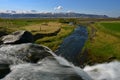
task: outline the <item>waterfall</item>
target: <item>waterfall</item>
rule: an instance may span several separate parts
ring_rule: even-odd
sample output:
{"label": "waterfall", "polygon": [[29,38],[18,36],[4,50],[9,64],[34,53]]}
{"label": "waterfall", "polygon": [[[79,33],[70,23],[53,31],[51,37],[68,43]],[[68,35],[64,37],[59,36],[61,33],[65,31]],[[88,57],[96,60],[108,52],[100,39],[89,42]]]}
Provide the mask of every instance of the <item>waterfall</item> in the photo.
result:
{"label": "waterfall", "polygon": [[112,61],[114,62],[107,63],[99,64],[92,66],[86,66],[84,69],[84,71],[88,73],[94,80],[120,80],[120,62],[116,61]]}
{"label": "waterfall", "polygon": [[[66,66],[73,68],[74,72],[78,75],[84,80],[120,80],[120,75],[119,77],[120,73],[120,63],[119,61],[115,61],[108,63],[99,64],[91,66],[87,66],[83,69],[80,68],[75,66],[71,63],[70,64],[67,60],[60,56],[58,56],[55,54],[48,48],[44,46],[45,50],[51,54],[52,54],[56,61],[61,65]],[[30,77],[25,77],[24,79],[24,76],[28,76],[25,74],[31,74],[31,78],[33,76],[33,77],[35,76],[35,78],[32,79],[35,80],[33,79],[37,79],[39,80],[39,78],[36,78],[40,75],[39,74],[42,74],[41,70],[42,71],[44,72],[45,69],[45,72],[48,72],[48,74],[53,71],[56,70],[56,71],[52,73],[56,73],[59,74],[59,72],[64,72],[68,73],[72,71],[66,70],[66,68],[64,67],[60,67],[59,65],[55,64],[54,65],[54,61],[47,60],[46,62],[42,61],[39,61],[44,64],[41,65],[40,63],[36,64],[26,63],[23,64],[21,61],[17,60],[17,58],[7,56],[7,55],[2,57],[2,55],[0,55],[0,56],[5,59],[3,60],[9,59],[6,61],[11,61],[11,59],[15,61],[13,62],[20,62],[18,63],[20,64],[11,66],[11,69],[13,73],[7,76],[6,78],[2,79],[3,80],[12,80],[12,77],[16,78],[16,76],[21,76],[22,76],[24,80]],[[50,78],[51,78],[51,76],[55,79],[50,79],[53,80],[57,80],[53,77],[55,77],[56,75],[55,76],[51,74],[47,79],[46,78],[46,76],[41,75],[40,77],[45,78],[42,80],[50,80],[49,79]],[[38,71],[39,75],[34,74],[36,75],[32,75],[32,74],[37,71]],[[22,78],[20,77],[21,78],[17,77],[19,78],[15,79],[16,80],[20,79],[22,80]],[[33,69],[34,72],[32,72]],[[7,62],[10,63],[12,62]],[[28,71],[31,71],[31,73],[30,72]],[[31,79],[29,79],[31,80],[33,80]],[[64,71],[65,70],[67,71]]]}
{"label": "waterfall", "polygon": [[60,56],[58,56],[50,50],[48,52],[52,54],[54,57],[59,63],[60,64],[65,66],[69,66],[73,68],[79,76],[82,76],[80,77],[84,80],[93,80],[90,76],[79,67],[74,66],[72,63],[70,63],[64,58]]}

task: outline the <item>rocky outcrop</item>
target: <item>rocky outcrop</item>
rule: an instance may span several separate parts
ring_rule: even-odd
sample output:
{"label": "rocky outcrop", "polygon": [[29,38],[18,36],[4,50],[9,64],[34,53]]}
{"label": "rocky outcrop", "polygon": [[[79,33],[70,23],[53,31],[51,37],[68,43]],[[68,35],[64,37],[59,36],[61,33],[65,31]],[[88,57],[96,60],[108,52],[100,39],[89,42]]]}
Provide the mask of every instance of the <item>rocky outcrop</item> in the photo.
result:
{"label": "rocky outcrop", "polygon": [[46,57],[51,55],[48,51],[50,50],[48,48],[44,46],[31,43],[24,43],[26,44],[22,44],[10,45],[1,45],[0,50],[0,60],[5,62],[6,63],[10,64],[14,64],[28,62],[33,62],[33,63],[37,62],[37,61],[42,59]]}
{"label": "rocky outcrop", "polygon": [[11,65],[23,64],[28,63],[36,63],[37,61],[42,59],[48,56],[50,56],[52,55],[48,52],[46,52],[50,50],[48,48],[44,46],[31,43],[25,43],[25,44],[9,45],[1,45],[0,50],[0,78],[2,78],[10,72],[10,68],[8,67]]}
{"label": "rocky outcrop", "polygon": [[2,44],[0,46],[0,78],[2,78],[7,74],[10,72],[10,68],[9,67],[10,65],[14,65],[26,63],[35,63],[40,60],[48,56],[50,56],[52,55],[48,52],[49,50],[50,49],[42,45],[38,45],[33,43],[33,37],[31,33],[27,31],[17,31],[15,32],[11,33],[13,34],[7,35],[2,37]]}
{"label": "rocky outcrop", "polygon": [[9,65],[4,63],[5,64],[1,64],[0,62],[0,78],[2,78],[7,74],[11,71],[10,70]]}
{"label": "rocky outcrop", "polygon": [[5,44],[14,44],[27,43],[32,43],[33,41],[33,37],[31,33],[27,31],[15,31],[17,32],[13,32],[13,33],[9,35],[3,36],[1,41]]}

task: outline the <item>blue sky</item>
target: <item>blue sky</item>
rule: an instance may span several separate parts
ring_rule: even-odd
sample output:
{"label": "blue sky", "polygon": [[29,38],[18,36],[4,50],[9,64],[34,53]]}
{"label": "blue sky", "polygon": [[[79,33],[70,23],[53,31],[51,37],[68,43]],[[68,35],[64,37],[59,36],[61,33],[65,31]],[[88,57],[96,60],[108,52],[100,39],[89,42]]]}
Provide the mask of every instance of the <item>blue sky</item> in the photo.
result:
{"label": "blue sky", "polygon": [[71,11],[72,12],[76,12],[90,14],[104,14],[109,16],[113,16],[115,17],[120,16],[120,0],[0,0],[0,10],[36,10],[42,12],[67,12]]}

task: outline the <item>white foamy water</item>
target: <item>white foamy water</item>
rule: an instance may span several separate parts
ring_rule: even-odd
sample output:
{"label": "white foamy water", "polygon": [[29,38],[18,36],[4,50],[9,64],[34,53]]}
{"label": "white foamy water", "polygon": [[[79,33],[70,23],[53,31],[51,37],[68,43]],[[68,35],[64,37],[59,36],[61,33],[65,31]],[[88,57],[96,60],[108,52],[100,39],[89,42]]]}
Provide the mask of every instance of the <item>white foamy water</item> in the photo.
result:
{"label": "white foamy water", "polygon": [[75,66],[67,61],[67,60],[60,56],[58,56],[51,51],[47,51],[52,54],[59,63],[60,64],[65,66],[69,66],[73,68],[79,76],[81,76],[82,79],[87,80],[93,80],[89,75],[80,68]]}
{"label": "white foamy water", "polygon": [[120,62],[116,61],[112,61],[114,62],[107,63],[99,64],[92,66],[86,66],[84,69],[84,71],[88,73],[94,80],[120,80]]}

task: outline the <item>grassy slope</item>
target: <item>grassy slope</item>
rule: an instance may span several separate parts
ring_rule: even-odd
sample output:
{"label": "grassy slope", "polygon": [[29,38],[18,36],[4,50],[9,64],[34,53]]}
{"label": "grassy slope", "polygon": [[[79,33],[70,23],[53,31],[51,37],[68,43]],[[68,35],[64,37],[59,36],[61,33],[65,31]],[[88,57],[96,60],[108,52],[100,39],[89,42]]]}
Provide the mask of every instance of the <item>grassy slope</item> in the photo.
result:
{"label": "grassy slope", "polygon": [[[90,34],[89,35],[89,39],[87,43],[86,42],[86,46],[88,50],[89,55],[88,62],[89,63],[99,63],[104,62],[108,61],[107,62],[115,59],[120,60],[120,22],[101,22],[99,23],[91,24],[88,28]],[[94,32],[92,29],[92,28],[95,30]],[[95,33],[94,37],[93,34],[93,33]],[[92,40],[91,38],[92,35]]]}

